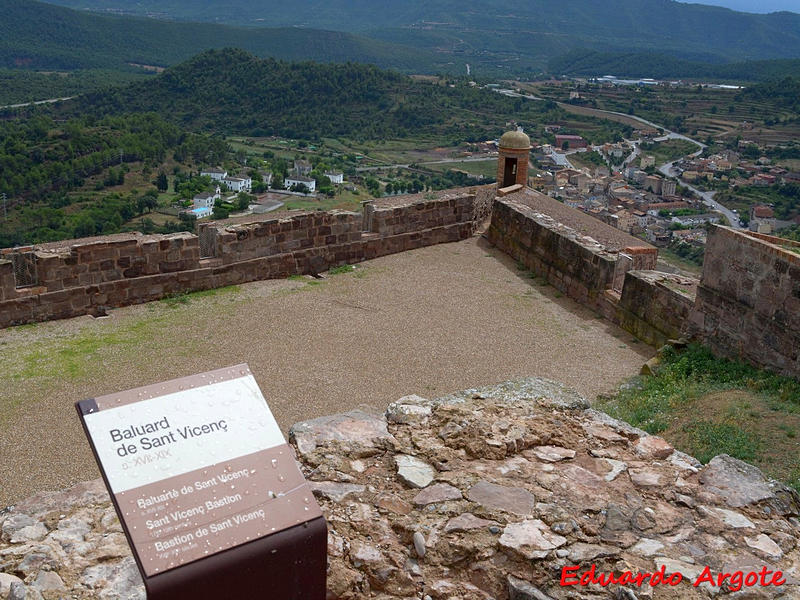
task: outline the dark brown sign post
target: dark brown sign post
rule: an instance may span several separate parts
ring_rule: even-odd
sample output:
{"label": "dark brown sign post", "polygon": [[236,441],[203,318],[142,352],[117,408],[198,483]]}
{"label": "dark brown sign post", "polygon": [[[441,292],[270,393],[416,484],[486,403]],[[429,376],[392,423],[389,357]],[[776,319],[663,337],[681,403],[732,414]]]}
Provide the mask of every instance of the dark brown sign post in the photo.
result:
{"label": "dark brown sign post", "polygon": [[323,515],[247,365],[241,365],[78,402],[76,407],[145,584],[149,600],[262,599],[287,600],[321,600],[325,599],[327,530]]}

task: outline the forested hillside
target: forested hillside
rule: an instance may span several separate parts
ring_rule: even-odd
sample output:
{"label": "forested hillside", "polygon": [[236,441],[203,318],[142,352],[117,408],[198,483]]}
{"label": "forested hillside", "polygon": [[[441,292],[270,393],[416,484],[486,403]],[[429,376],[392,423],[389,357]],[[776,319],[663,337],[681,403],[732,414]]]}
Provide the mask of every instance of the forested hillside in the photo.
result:
{"label": "forested hillside", "polygon": [[796,77],[787,77],[780,79],[774,79],[744,90],[743,97],[753,100],[761,100],[768,99],[782,106],[788,107],[792,107],[795,112],[800,112],[800,76]]}
{"label": "forested hillside", "polygon": [[509,50],[528,56],[541,52],[544,59],[581,46],[608,51],[639,49],[664,52],[689,59],[719,61],[796,57],[800,52],[800,15],[792,13],[757,15],[737,12],[722,8],[664,0],[575,0],[568,2],[529,0],[512,4],[499,0],[301,0],[289,3],[270,0],[142,0],[132,3],[127,0],[52,0],[65,5],[103,10],[113,10],[188,20],[203,20],[262,26],[297,26],[360,32],[396,41],[404,39],[418,47],[440,48],[445,38],[455,58],[482,50]]}
{"label": "forested hillside", "polygon": [[0,0],[0,67],[48,70],[65,70],[95,68],[130,69],[129,62],[144,65],[168,66],[189,58],[205,49],[237,46],[260,56],[270,56],[290,60],[304,59],[325,62],[339,62],[354,61],[407,70],[436,69],[432,54],[411,48],[400,48],[391,44],[341,32],[298,29],[243,28],[204,23],[174,23],[151,19],[109,16],[71,10],[31,0]]}
{"label": "forested hillside", "polygon": [[608,74],[613,74],[619,77],[648,77],[657,79],[672,78],[697,78],[745,81],[761,81],[788,76],[800,76],[800,59],[781,59],[761,61],[752,61],[723,64],[684,60],[661,53],[611,53],[582,49],[578,49],[550,60],[547,68],[551,73],[559,75],[583,75],[598,76]]}
{"label": "forested hillside", "polygon": [[112,195],[77,197],[67,193],[81,187],[91,176],[104,175],[97,185],[99,189],[119,186],[124,180],[128,163],[142,163],[157,167],[166,159],[220,162],[229,150],[227,144],[218,138],[182,132],[180,128],[150,113],[97,119],[86,117],[59,122],[41,115],[22,120],[0,122],[0,190],[10,198],[10,220],[4,220],[0,229],[0,248],[35,240],[44,241],[116,232],[123,223],[154,207],[154,196]]}
{"label": "forested hillside", "polygon": [[259,59],[241,50],[226,49],[208,51],[148,81],[112,91],[90,94],[74,102],[68,111],[114,114],[130,111],[153,111],[185,127],[254,136],[277,135],[310,139],[327,136],[348,136],[359,139],[391,138],[424,132],[455,136],[459,141],[480,139],[497,134],[509,119],[538,123],[556,106],[552,103],[515,100],[481,89],[464,85],[452,87],[414,81],[402,74],[357,64],[336,65],[312,63],[291,63],[268,59]]}

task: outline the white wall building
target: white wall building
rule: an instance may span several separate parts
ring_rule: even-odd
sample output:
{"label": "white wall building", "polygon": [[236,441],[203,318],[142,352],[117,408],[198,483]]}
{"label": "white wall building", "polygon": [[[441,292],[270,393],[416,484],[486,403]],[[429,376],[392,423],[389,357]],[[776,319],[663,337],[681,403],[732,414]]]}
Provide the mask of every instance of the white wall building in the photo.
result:
{"label": "white wall building", "polygon": [[217,181],[221,181],[226,178],[228,174],[225,170],[218,168],[210,168],[205,170],[201,171],[201,176],[209,176],[212,180]]}
{"label": "white wall building", "polygon": [[331,171],[326,171],[324,174],[330,179],[332,184],[342,184],[344,180],[343,179],[343,173],[339,172]]}
{"label": "white wall building", "polygon": [[297,175],[287,176],[284,180],[284,188],[289,189],[294,185],[298,186],[303,185],[307,187],[310,192],[315,192],[316,188],[316,181],[312,178]]}
{"label": "white wall building", "polygon": [[221,191],[218,185],[214,193],[204,192],[196,195],[193,199],[193,206],[195,209],[200,208],[213,208],[215,202],[221,198]]}
{"label": "white wall building", "polygon": [[252,179],[248,176],[240,176],[238,177],[226,177],[221,180],[232,192],[250,192],[252,189]]}

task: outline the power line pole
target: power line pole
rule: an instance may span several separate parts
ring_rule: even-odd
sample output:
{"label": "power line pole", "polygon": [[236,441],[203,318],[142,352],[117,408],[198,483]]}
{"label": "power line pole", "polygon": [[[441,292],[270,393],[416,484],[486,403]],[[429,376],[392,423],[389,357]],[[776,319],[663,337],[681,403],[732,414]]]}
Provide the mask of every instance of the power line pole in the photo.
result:
{"label": "power line pole", "polygon": [[3,206],[4,220],[7,220],[7,196],[5,192],[1,194]]}

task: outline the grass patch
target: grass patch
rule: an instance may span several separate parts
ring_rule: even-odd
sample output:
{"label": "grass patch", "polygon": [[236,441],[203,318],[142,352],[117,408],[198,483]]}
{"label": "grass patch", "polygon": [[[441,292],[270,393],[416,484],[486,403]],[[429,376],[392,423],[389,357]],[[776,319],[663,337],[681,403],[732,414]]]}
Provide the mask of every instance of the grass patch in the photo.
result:
{"label": "grass patch", "polygon": [[679,448],[705,463],[716,455],[724,453],[756,464],[768,475],[792,484],[800,470],[800,442],[796,433],[800,428],[800,381],[778,375],[742,362],[717,358],[706,348],[699,345],[691,345],[681,353],[668,346],[662,353],[662,362],[655,376],[642,377],[635,385],[627,385],[615,397],[598,401],[599,408],[648,432],[661,435]]}
{"label": "grass patch", "polygon": [[352,272],[356,270],[356,267],[353,265],[346,264],[329,269],[328,274],[331,275],[335,275]]}
{"label": "grass patch", "polygon": [[172,308],[176,308],[181,305],[186,305],[190,304],[192,300],[217,296],[228,294],[235,294],[240,291],[240,287],[236,285],[219,288],[215,288],[191,292],[182,292],[168,295],[163,298],[160,302]]}
{"label": "grass patch", "polygon": [[709,462],[714,456],[724,453],[739,459],[747,461],[752,461],[757,458],[761,444],[757,438],[752,434],[735,425],[727,423],[717,423],[705,421],[685,425],[685,430],[690,440],[690,444],[694,449],[694,456],[704,463]]}

